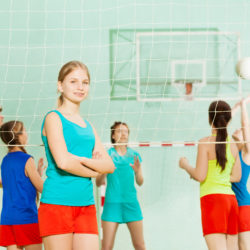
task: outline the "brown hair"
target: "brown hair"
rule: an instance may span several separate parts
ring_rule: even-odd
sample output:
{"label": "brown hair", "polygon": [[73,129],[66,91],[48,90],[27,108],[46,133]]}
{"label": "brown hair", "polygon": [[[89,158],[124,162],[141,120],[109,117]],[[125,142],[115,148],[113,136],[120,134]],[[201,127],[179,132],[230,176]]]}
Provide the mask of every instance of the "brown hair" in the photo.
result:
{"label": "brown hair", "polygon": [[0,111],[1,113],[3,109],[1,105],[0,106]]}
{"label": "brown hair", "polygon": [[[79,61],[71,61],[63,65],[59,72],[58,77],[58,82],[63,82],[66,76],[76,69],[79,68],[80,68],[86,71],[89,80],[90,82],[90,76],[89,71],[86,65]],[[57,106],[58,104],[58,107],[62,105],[63,101],[63,95],[61,94],[58,99]]]}
{"label": "brown hair", "polygon": [[[220,100],[211,103],[209,107],[209,121],[210,125],[213,125],[217,130],[216,138],[216,142],[223,142],[227,140],[228,133],[227,132],[227,127],[228,123],[231,119],[231,108],[229,104],[224,101]],[[217,164],[221,165],[222,171],[226,168],[225,167],[227,162],[226,153],[226,145],[227,144],[223,143],[221,144],[217,144],[215,145]]]}
{"label": "brown hair", "polygon": [[21,135],[23,133],[24,127],[23,123],[21,121],[17,121],[13,120],[5,123],[0,127],[0,136],[2,140],[7,146],[10,152],[13,147],[18,145],[18,146],[23,152],[27,153],[23,146],[20,146],[21,144],[19,140],[19,135]]}
{"label": "brown hair", "polygon": [[112,138],[115,132],[115,130],[119,125],[123,125],[127,127],[129,133],[129,128],[127,124],[125,122],[117,121],[115,122],[114,123],[110,128],[111,130],[111,142],[112,144],[116,143],[114,139]]}

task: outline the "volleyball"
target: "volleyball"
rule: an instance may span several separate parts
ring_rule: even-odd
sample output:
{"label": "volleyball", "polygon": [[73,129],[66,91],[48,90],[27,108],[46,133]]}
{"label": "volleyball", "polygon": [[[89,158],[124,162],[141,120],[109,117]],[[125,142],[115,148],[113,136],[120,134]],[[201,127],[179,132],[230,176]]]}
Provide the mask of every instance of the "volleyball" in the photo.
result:
{"label": "volleyball", "polygon": [[237,65],[236,66],[236,72],[240,78],[241,77],[243,79],[250,80],[250,57],[245,57],[247,58],[244,58],[238,61]]}

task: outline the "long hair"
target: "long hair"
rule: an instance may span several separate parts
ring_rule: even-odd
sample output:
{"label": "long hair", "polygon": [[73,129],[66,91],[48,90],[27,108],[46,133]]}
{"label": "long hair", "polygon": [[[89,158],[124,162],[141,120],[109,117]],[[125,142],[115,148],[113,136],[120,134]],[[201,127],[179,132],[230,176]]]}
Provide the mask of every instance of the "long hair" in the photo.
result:
{"label": "long hair", "polygon": [[[216,142],[223,142],[227,140],[228,133],[227,132],[227,127],[228,123],[231,119],[231,108],[227,102],[220,100],[211,103],[209,107],[209,123],[215,127],[217,131],[216,136]],[[226,153],[226,146],[225,142],[220,144],[216,144],[215,147],[217,164],[221,165],[222,171],[226,168],[225,167],[227,162]]]}
{"label": "long hair", "polygon": [[19,135],[21,135],[23,133],[24,127],[23,123],[21,121],[17,121],[13,120],[2,124],[2,125],[0,128],[0,136],[2,141],[7,145],[9,153],[13,147],[18,145],[18,146],[23,152],[27,153],[25,149],[21,144],[19,140]]}
{"label": "long hair", "polygon": [[127,127],[129,133],[129,128],[127,124],[124,122],[119,121],[115,121],[113,125],[110,127],[111,131],[111,143],[113,144],[117,142],[112,138],[115,132],[115,130],[119,125],[123,125]]}
{"label": "long hair", "polygon": [[[63,82],[66,76],[76,69],[79,68],[84,69],[82,70],[86,71],[89,80],[90,82],[90,76],[89,71],[86,65],[79,61],[71,61],[63,65],[59,72],[58,77],[58,82]],[[61,94],[58,99],[57,106],[60,107],[62,105],[63,101],[63,95]]]}

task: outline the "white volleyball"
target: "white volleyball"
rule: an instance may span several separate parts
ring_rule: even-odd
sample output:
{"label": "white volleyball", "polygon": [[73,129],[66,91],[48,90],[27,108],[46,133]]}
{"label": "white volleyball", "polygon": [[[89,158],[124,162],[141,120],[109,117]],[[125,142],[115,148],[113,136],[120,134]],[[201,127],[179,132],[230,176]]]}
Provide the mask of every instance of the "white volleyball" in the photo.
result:
{"label": "white volleyball", "polygon": [[243,79],[250,80],[250,57],[245,57],[247,58],[244,58],[238,61],[237,65],[236,66],[236,72],[240,78],[241,77]]}

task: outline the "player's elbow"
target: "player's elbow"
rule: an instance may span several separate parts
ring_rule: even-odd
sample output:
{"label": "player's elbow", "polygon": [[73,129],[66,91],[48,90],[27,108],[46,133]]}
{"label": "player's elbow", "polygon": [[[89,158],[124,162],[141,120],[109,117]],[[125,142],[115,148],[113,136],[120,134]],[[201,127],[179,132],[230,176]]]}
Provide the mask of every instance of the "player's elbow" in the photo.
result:
{"label": "player's elbow", "polygon": [[236,175],[231,175],[230,181],[233,182],[240,182],[241,178],[241,173],[240,173]]}
{"label": "player's elbow", "polygon": [[195,179],[199,182],[201,183],[205,181],[206,177],[205,175],[198,175]]}
{"label": "player's elbow", "polygon": [[115,166],[111,158],[112,157],[109,157],[105,159],[105,164],[102,166],[106,166],[100,171],[99,172],[100,174],[113,173],[115,169]]}
{"label": "player's elbow", "polygon": [[66,171],[68,166],[67,161],[64,159],[57,159],[56,164],[59,169]]}
{"label": "player's elbow", "polygon": [[142,186],[144,182],[144,180],[142,178],[141,180],[137,182],[138,186]]}
{"label": "player's elbow", "polygon": [[238,176],[235,181],[236,182],[240,182],[241,178],[241,176]]}
{"label": "player's elbow", "polygon": [[109,160],[109,163],[107,165],[106,173],[113,173],[115,169],[115,166],[112,160]]}
{"label": "player's elbow", "polygon": [[43,184],[40,186],[39,187],[37,190],[39,193],[42,193],[43,189]]}

